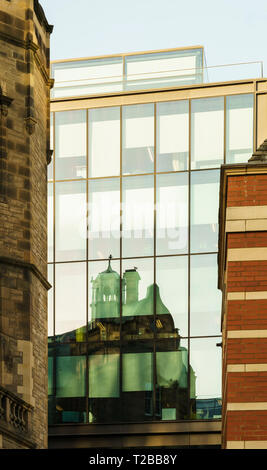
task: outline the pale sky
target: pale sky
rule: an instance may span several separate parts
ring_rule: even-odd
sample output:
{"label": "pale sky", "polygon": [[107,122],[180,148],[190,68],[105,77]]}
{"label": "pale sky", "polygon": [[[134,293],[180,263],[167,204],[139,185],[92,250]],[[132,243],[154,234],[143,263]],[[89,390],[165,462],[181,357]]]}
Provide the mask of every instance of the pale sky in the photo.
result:
{"label": "pale sky", "polygon": [[54,25],[54,31],[51,37],[51,60],[150,50],[199,45],[204,45],[208,66],[250,61],[264,61],[264,74],[267,75],[267,0],[137,0],[39,0],[45,11],[49,23]]}

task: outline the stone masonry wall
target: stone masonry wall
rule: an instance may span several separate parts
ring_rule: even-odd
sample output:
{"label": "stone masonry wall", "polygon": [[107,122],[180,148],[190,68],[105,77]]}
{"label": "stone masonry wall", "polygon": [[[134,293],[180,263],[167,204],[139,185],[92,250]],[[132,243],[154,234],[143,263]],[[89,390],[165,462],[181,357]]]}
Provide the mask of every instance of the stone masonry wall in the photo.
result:
{"label": "stone masonry wall", "polygon": [[[32,447],[43,448],[47,447],[47,290],[49,286],[47,279],[47,183],[47,159],[49,155],[49,100],[51,84],[49,77],[49,40],[52,29],[49,25],[37,0],[1,0],[0,5],[0,384],[29,404],[31,408],[27,438]],[[3,434],[2,445],[12,445],[16,440]],[[25,447],[26,440],[23,444],[18,439],[17,447]]]}

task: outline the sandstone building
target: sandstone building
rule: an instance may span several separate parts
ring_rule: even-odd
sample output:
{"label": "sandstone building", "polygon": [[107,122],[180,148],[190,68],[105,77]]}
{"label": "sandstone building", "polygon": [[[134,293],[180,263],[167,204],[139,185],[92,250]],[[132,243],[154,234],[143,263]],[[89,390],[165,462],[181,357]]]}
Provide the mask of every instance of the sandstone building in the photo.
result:
{"label": "sandstone building", "polygon": [[49,40],[52,28],[48,23],[38,0],[1,0],[0,5],[0,201],[0,448],[47,448],[47,291],[50,286],[47,280],[47,258],[46,237],[47,229],[46,184],[47,164],[50,160],[49,125],[49,101],[51,82],[49,75]]}

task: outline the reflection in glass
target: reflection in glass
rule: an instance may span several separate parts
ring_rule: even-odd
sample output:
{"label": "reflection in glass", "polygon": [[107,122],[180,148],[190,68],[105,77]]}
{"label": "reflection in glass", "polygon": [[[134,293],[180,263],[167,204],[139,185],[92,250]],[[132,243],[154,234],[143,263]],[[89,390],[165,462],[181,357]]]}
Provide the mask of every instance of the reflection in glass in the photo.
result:
{"label": "reflection in glass", "polygon": [[54,286],[53,288],[54,282],[54,265],[52,264],[48,264],[47,268],[48,280],[52,287],[48,290],[48,335],[49,337],[53,336],[54,332],[54,307],[53,303],[54,297]]}
{"label": "reflection in glass", "polygon": [[218,98],[197,99],[191,101],[191,143],[192,147],[191,158],[191,168],[196,169],[217,167],[223,163],[224,135],[224,100],[222,96]]}
{"label": "reflection in glass", "polygon": [[[53,129],[54,129],[53,122],[54,121],[53,117],[53,113],[50,113],[50,149],[53,150],[54,148]],[[53,180],[53,161],[54,155],[53,155],[50,163],[48,164],[47,169],[47,179],[49,180]]]}
{"label": "reflection in glass", "polygon": [[47,208],[48,212],[47,221],[47,236],[48,246],[47,250],[48,262],[54,260],[54,219],[53,221],[54,213],[54,206],[53,187],[54,187],[53,183],[48,183],[47,198]]}
{"label": "reflection in glass", "polygon": [[120,421],[120,358],[119,349],[115,347],[110,348],[104,347],[103,349],[99,343],[95,344],[90,345],[91,350],[89,353],[89,422],[95,423],[108,422],[108,423]]}
{"label": "reflection in glass", "polygon": [[187,170],[188,168],[188,158],[189,136],[189,121],[188,110],[189,108],[188,101],[178,101],[162,103],[157,104],[157,172]]}
{"label": "reflection in glass", "polygon": [[56,282],[55,303],[56,312],[55,313],[56,329],[55,334],[59,335],[58,340],[63,342],[76,341],[85,341],[85,335],[84,326],[86,323],[86,263],[80,263],[68,263],[56,264],[55,269]]}
{"label": "reflection in glass", "polygon": [[160,175],[157,176],[157,241],[156,246],[158,255],[178,253],[186,253],[188,250],[188,173],[174,173],[176,174]]}
{"label": "reflection in glass", "polygon": [[122,110],[122,170],[123,174],[127,174],[150,173],[154,171],[154,104],[143,104],[137,105],[124,106]]}
{"label": "reflection in glass", "polygon": [[153,255],[154,218],[154,179],[153,175],[147,175],[145,176],[139,176],[123,178],[123,204],[122,227],[122,249],[123,257]]}
{"label": "reflection in glass", "polygon": [[253,151],[253,94],[245,94],[243,95],[230,96],[226,97],[226,163],[238,163],[247,162]]}
{"label": "reflection in glass", "polygon": [[[217,419],[221,418],[221,407],[222,403],[221,398],[221,348],[216,346],[216,343],[220,342],[220,338],[204,338],[200,339],[191,339],[190,346],[190,361],[196,376],[196,383],[192,382],[191,394],[192,406],[193,410],[191,418],[200,419]],[[195,394],[196,400],[192,398]]]}
{"label": "reflection in glass", "polygon": [[120,175],[120,111],[119,107],[103,108],[89,110],[89,177],[112,176]]}
{"label": "reflection in glass", "polygon": [[56,183],[56,203],[55,232],[56,254],[56,261],[69,261],[86,259],[86,182],[63,182],[61,183]]}
{"label": "reflection in glass", "polygon": [[[156,282],[159,287],[162,301],[169,309],[170,314],[164,317],[160,316],[156,319],[160,321],[159,325],[161,327],[157,329],[158,337],[163,337],[166,333],[171,334],[175,337],[175,332],[173,328],[178,329],[179,334],[186,337],[188,333],[188,256],[175,256],[173,257],[161,257],[156,259]],[[160,311],[157,308],[156,315],[160,315]],[[170,316],[172,318],[172,322],[168,321]],[[174,327],[170,327],[174,322]]]}
{"label": "reflection in glass", "polygon": [[91,180],[89,182],[89,203],[88,207],[89,211],[88,221],[89,227],[89,259],[102,259],[107,258],[112,253],[112,257],[119,257],[120,253],[120,183],[119,178],[105,179]]}
{"label": "reflection in glass", "polygon": [[86,364],[85,347],[78,348],[74,348],[73,345],[62,345],[57,347],[56,356],[56,423],[66,423],[85,422],[86,418],[86,403],[85,399],[86,391]]}
{"label": "reflection in glass", "polygon": [[218,221],[219,199],[219,181],[220,175],[219,171],[215,170],[211,171],[192,172],[191,177],[191,252],[214,252],[218,250]]}
{"label": "reflection in glass", "polygon": [[181,342],[177,341],[176,348],[170,341],[167,348],[167,342],[158,342],[156,356],[156,414],[159,420],[167,420],[188,419],[188,349],[187,340]]}
{"label": "reflection in glass", "polygon": [[55,113],[55,177],[57,180],[62,179],[73,179],[86,178],[86,111],[81,110],[73,111],[59,112]]}
{"label": "reflection in glass", "polygon": [[202,335],[220,335],[221,333],[220,322],[221,318],[221,292],[217,287],[217,255],[213,254],[208,255],[197,255],[191,256],[191,292],[190,296],[191,300],[191,308],[190,325],[191,335],[201,336]]}

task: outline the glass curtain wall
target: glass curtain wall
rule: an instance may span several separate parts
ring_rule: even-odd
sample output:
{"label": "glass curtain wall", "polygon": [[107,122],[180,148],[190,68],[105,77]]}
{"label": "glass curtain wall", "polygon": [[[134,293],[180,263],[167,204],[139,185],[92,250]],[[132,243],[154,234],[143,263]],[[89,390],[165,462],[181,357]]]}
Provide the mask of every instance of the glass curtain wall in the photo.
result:
{"label": "glass curtain wall", "polygon": [[[220,319],[221,295],[217,287],[218,216],[219,196],[219,167],[222,162],[245,161],[253,143],[253,95],[237,95],[236,96],[186,100],[54,113],[52,117],[55,158],[49,170],[48,192],[49,210],[49,280],[54,287],[49,294],[49,424],[166,421],[189,419],[215,419],[221,417],[221,348],[217,346],[221,341]],[[241,118],[243,133],[235,125]],[[214,135],[210,136],[207,127]]]}

